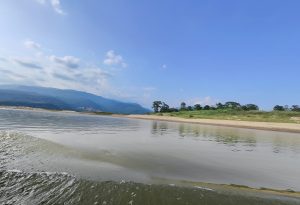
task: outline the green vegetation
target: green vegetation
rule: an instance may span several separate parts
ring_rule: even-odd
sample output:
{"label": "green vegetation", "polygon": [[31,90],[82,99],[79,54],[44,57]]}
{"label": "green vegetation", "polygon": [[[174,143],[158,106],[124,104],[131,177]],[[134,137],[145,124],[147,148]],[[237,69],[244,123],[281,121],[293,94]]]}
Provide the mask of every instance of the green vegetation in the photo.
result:
{"label": "green vegetation", "polygon": [[234,102],[218,103],[214,106],[208,106],[210,105],[201,106],[199,103],[193,106],[188,106],[183,101],[180,105],[180,108],[170,108],[166,103],[159,101],[155,101],[153,104],[154,111],[153,115],[167,116],[171,116],[184,118],[203,119],[212,119],[233,120],[248,121],[271,122],[300,123],[300,106],[296,105],[290,106],[282,106],[278,105],[274,106],[273,111],[265,112],[267,111],[260,111],[258,106],[254,104],[250,104],[242,105],[240,103]]}

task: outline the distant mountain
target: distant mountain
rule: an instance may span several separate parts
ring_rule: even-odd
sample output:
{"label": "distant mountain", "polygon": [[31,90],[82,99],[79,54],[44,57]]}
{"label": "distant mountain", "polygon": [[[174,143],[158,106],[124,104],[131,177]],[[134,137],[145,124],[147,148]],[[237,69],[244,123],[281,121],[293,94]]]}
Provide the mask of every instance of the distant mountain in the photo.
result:
{"label": "distant mountain", "polygon": [[127,103],[105,98],[100,96],[84,92],[72,90],[65,90],[53,88],[30,86],[8,85],[0,85],[0,105],[11,106],[25,106],[29,107],[50,109],[63,110],[86,111],[96,111],[109,112],[123,114],[141,114],[151,111],[135,103]]}

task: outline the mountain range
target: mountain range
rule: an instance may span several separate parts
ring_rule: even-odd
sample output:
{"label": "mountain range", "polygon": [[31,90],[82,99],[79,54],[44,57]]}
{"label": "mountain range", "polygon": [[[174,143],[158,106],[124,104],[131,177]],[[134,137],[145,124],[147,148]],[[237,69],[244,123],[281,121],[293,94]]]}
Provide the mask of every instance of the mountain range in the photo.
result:
{"label": "mountain range", "polygon": [[12,85],[0,85],[0,106],[23,106],[28,107],[49,109],[58,110],[88,111],[103,112],[107,112],[123,114],[141,114],[146,113],[151,111],[136,103],[131,103],[123,102],[116,100],[106,98],[89,93],[80,91],[72,90],[67,90],[52,88],[32,86]]}

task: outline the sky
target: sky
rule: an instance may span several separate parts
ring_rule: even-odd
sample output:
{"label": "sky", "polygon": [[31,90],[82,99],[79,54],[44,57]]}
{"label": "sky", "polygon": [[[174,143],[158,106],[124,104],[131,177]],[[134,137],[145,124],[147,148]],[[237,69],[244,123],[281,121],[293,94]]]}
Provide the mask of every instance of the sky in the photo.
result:
{"label": "sky", "polygon": [[178,106],[183,101],[191,105],[198,103],[211,105],[217,102],[236,101],[243,104],[254,103],[267,110],[277,104],[286,105],[300,104],[300,0],[283,0],[189,0],[185,1],[163,0],[80,0],[0,0],[0,84],[31,85],[79,90],[127,102],[136,102],[150,109],[153,100],[161,100],[172,106]]}

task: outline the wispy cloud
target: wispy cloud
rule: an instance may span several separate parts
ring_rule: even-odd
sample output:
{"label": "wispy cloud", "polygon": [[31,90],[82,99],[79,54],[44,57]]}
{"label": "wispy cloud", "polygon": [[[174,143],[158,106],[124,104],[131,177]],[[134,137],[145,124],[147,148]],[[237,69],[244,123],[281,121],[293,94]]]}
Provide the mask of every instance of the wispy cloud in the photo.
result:
{"label": "wispy cloud", "polygon": [[38,49],[42,49],[41,48],[40,44],[37,43],[31,40],[26,40],[25,42],[24,40],[24,45],[26,48],[40,50]]}
{"label": "wispy cloud", "polygon": [[34,0],[37,2],[44,5],[48,4],[52,7],[54,11],[61,15],[65,15],[67,14],[61,7],[61,1],[59,0]]}
{"label": "wispy cloud", "polygon": [[6,62],[7,61],[6,58],[2,57],[0,57],[0,61]]}
{"label": "wispy cloud", "polygon": [[79,67],[80,59],[73,56],[69,56],[59,57],[53,55],[48,58],[53,62],[58,63],[56,64],[62,65],[69,68],[77,68]]}
{"label": "wispy cloud", "polygon": [[[50,87],[65,89],[71,89],[89,92],[94,94],[126,101],[135,101],[147,106],[157,88],[150,86],[132,86],[132,87],[116,85],[115,78],[123,70],[116,70],[108,68],[102,68],[91,62],[87,62],[83,59],[71,55],[61,56],[55,55],[54,53],[42,45],[32,40],[22,44],[29,48],[33,48],[34,52],[27,52],[27,55],[21,57],[19,56],[1,57],[2,61],[0,61],[0,84],[15,84],[32,85]],[[122,58],[116,57],[120,60],[112,60],[114,65],[125,66],[121,64],[124,63]],[[118,55],[111,51],[108,57],[113,59]]]}
{"label": "wispy cloud", "polygon": [[113,65],[118,66],[127,67],[127,65],[124,61],[123,57],[121,55],[117,54],[116,54],[114,50],[111,50],[106,53],[106,57],[104,61],[102,62],[105,64],[111,66],[115,66]]}
{"label": "wispy cloud", "polygon": [[68,76],[58,73],[54,73],[51,75],[55,78],[58,78],[64,80],[70,81],[74,81],[74,78]]}
{"label": "wispy cloud", "polygon": [[0,67],[0,71],[5,75],[9,75],[11,77],[16,77],[20,79],[24,78],[24,75],[19,74],[10,70],[2,68],[3,67]]}
{"label": "wispy cloud", "polygon": [[37,63],[30,60],[19,59],[15,58],[14,61],[15,62],[20,65],[28,68],[41,69],[42,69],[44,68]]}
{"label": "wispy cloud", "polygon": [[100,95],[104,95],[108,97],[116,97],[117,89],[112,86],[110,82],[114,75],[111,70],[106,71],[90,62],[88,63],[72,55],[68,55],[61,57],[54,55],[48,55],[46,51],[50,50],[45,48],[38,43],[32,40],[28,40],[22,43],[27,48],[34,49],[36,53],[27,53],[27,56],[23,57],[16,56],[6,57],[1,57],[0,76],[0,83],[15,83],[19,84],[44,86],[80,90],[89,92]]}
{"label": "wispy cloud", "polygon": [[61,9],[61,5],[60,0],[51,0],[51,2],[50,2],[54,10],[58,13],[62,15],[63,15],[67,14]]}

